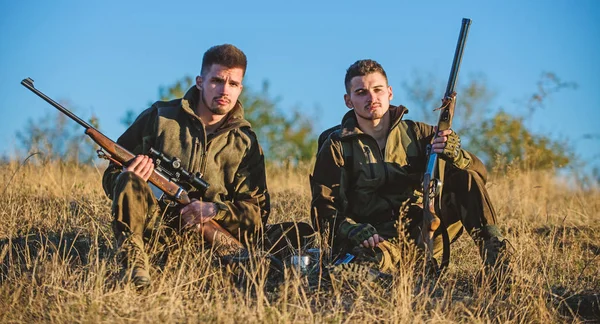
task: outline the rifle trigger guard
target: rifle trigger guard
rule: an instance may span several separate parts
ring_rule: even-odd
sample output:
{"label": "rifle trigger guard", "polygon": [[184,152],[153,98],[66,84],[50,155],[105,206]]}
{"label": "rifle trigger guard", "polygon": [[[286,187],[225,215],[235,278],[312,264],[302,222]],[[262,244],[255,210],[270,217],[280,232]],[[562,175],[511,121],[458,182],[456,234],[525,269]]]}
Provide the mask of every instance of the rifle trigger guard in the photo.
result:
{"label": "rifle trigger guard", "polygon": [[166,195],[164,195],[161,197],[161,201],[167,206],[165,207],[175,207],[177,204],[177,202],[173,200],[169,199],[170,198]]}

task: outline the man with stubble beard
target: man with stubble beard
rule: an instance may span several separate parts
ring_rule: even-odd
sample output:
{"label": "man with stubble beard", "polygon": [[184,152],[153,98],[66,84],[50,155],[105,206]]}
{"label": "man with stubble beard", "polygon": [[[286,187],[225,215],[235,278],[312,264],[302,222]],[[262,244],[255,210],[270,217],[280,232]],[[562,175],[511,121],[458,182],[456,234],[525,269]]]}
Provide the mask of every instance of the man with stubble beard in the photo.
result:
{"label": "man with stubble beard", "polygon": [[[312,225],[322,233],[322,240],[332,244],[334,254],[350,253],[356,257],[354,262],[367,261],[376,264],[382,271],[392,271],[400,259],[398,245],[399,230],[404,230],[408,237],[416,241],[420,232],[419,228],[422,221],[422,178],[425,171],[427,150],[431,149],[446,161],[445,175],[440,216],[452,241],[464,230],[476,241],[486,269],[506,269],[508,262],[506,255],[506,241],[502,236],[496,224],[496,215],[485,187],[487,173],[485,167],[475,155],[461,148],[459,136],[451,130],[440,132],[434,141],[435,127],[419,122],[403,119],[408,110],[403,106],[390,105],[393,95],[392,87],[388,83],[387,75],[380,64],[372,60],[359,60],[350,66],[346,72],[344,102],[350,110],[343,118],[341,124],[326,131],[319,137],[320,147],[311,181],[312,193]],[[434,238],[434,255],[439,256],[442,250],[442,241],[439,235]]]}
{"label": "man with stubble beard", "polygon": [[[270,209],[270,200],[267,187],[264,155],[250,124],[245,118],[242,105],[238,100],[243,88],[242,82],[246,71],[247,62],[246,55],[232,44],[213,46],[204,53],[200,75],[196,77],[195,83],[182,98],[169,101],[159,101],[140,114],[135,121],[116,142],[137,155],[125,168],[111,164],[104,174],[103,187],[108,197],[112,200],[113,228],[117,241],[118,255],[125,272],[124,280],[131,280],[137,288],[147,288],[150,284],[148,252],[152,249],[162,249],[173,244],[177,236],[183,232],[189,233],[200,228],[199,224],[212,220],[219,224],[247,247],[258,242],[265,230],[274,241],[285,232],[294,239],[278,241],[278,246],[268,246],[278,251],[284,249],[283,243],[300,241],[295,237],[299,232],[309,236],[313,229],[307,224],[282,224],[265,228]],[[151,147],[170,157],[178,157],[181,161],[181,167],[195,174],[199,174],[211,185],[204,193],[190,187],[186,187],[193,202],[185,206],[171,207],[156,199],[147,182],[154,169],[154,161],[146,155]]]}

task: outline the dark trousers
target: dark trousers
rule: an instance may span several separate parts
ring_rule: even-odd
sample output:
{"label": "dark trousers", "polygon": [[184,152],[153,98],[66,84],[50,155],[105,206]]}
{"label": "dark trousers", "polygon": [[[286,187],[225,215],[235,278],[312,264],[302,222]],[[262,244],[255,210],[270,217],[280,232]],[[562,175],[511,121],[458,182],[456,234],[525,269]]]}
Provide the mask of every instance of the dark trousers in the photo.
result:
{"label": "dark trousers", "polygon": [[[181,231],[181,220],[177,208],[169,208],[161,212],[164,208],[156,199],[147,183],[141,178],[131,172],[124,172],[118,176],[113,191],[112,213],[114,218],[113,223],[113,230],[118,241],[123,241],[125,237],[129,237],[134,242],[148,249],[147,245],[151,242],[152,250],[159,251],[173,245],[174,239]],[[314,238],[314,231],[309,224],[301,222],[286,222],[264,226],[264,240],[252,240],[259,241],[259,248],[263,249],[280,258],[284,258],[295,253],[301,249],[311,245]]]}
{"label": "dark trousers", "polygon": [[[454,169],[446,171],[441,199],[441,206],[437,205],[436,212],[448,232],[450,241],[457,239],[465,230],[477,243],[492,236],[501,236],[496,227],[496,214],[491,202],[482,177],[477,172]],[[415,204],[410,207],[403,220],[406,224],[406,229],[410,238],[416,241],[420,234],[420,228],[423,216],[422,206]],[[386,238],[397,237],[398,233],[393,221],[375,225],[378,232]],[[443,248],[442,238],[438,230],[434,238],[434,255],[439,256]]]}

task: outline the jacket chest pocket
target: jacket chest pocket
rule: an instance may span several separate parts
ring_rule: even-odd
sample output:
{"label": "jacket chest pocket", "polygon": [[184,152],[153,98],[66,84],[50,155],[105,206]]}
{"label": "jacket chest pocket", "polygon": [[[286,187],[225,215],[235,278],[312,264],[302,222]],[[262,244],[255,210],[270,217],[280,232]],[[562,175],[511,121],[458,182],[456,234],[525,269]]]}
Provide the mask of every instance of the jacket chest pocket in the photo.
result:
{"label": "jacket chest pocket", "polygon": [[381,159],[379,152],[373,152],[369,146],[361,146],[359,151],[358,147],[355,148],[355,156],[353,178],[352,185],[349,192],[347,193],[350,198],[349,203],[353,211],[359,215],[364,215],[373,207],[373,203],[377,196],[380,189],[387,181],[387,168]]}
{"label": "jacket chest pocket", "polygon": [[356,181],[355,185],[348,194],[349,198],[349,204],[352,211],[358,215],[363,215],[369,212],[369,209],[379,187],[380,179],[371,179],[362,177]]}

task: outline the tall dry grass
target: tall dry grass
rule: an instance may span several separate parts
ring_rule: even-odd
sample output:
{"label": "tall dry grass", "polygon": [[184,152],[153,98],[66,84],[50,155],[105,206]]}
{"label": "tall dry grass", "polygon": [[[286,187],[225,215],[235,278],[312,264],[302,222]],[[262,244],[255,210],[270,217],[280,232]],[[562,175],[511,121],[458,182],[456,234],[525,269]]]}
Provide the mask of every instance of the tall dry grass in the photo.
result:
{"label": "tall dry grass", "polygon": [[[597,297],[600,292],[600,192],[596,189],[583,189],[562,183],[550,174],[514,170],[489,182],[489,189],[499,216],[499,222],[514,249],[512,288],[492,291],[488,284],[478,285],[475,279],[482,265],[471,239],[463,235],[453,246],[451,266],[435,286],[424,287],[412,270],[416,264],[408,251],[400,272],[395,274],[391,289],[384,289],[378,284],[358,282],[316,285],[291,270],[287,270],[285,280],[274,285],[268,282],[264,264],[257,260],[246,268],[246,280],[240,284],[232,281],[231,276],[211,262],[210,253],[191,243],[171,255],[163,266],[152,268],[153,287],[145,293],[139,293],[119,281],[119,270],[113,254],[113,236],[110,226],[110,201],[105,197],[100,184],[102,169],[52,164],[28,163],[19,169],[19,163],[11,162],[0,167],[0,322],[227,322],[323,322],[330,323],[363,322],[485,322],[520,323],[575,322],[598,319],[600,308]],[[269,187],[272,199],[271,223],[290,220],[309,221],[310,194],[308,181],[309,165],[292,170],[268,169]]]}

